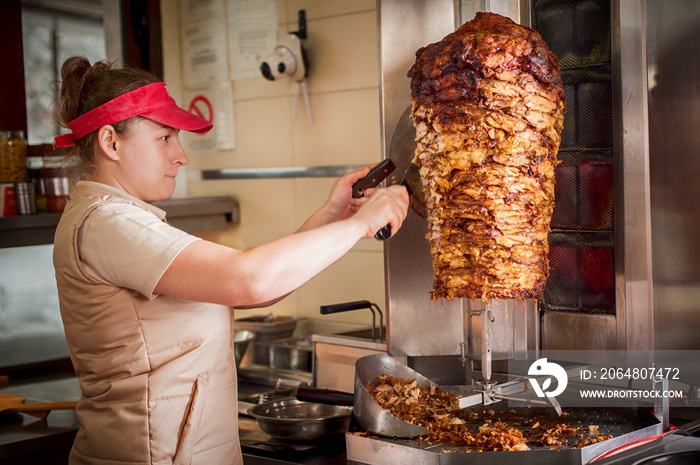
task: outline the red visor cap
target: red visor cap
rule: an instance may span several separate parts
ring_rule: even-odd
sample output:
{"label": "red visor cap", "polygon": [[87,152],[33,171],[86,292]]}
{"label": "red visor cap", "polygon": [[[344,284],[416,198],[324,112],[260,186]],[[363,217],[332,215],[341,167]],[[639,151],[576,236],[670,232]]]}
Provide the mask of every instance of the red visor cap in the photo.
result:
{"label": "red visor cap", "polygon": [[74,133],[57,136],[54,141],[58,147],[64,146],[75,145],[76,141],[105,125],[112,124],[137,116],[141,116],[173,128],[198,133],[203,133],[212,129],[212,123],[179,107],[174,100],[168,93],[165,83],[159,82],[147,85],[130,92],[121,95],[80,116],[67,124]]}

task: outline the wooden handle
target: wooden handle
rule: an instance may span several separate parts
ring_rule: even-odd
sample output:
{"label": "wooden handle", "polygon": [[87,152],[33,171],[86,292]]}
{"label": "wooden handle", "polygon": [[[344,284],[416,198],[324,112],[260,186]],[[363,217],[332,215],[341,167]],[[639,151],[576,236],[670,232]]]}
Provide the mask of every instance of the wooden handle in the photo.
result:
{"label": "wooden handle", "polygon": [[12,407],[4,411],[6,412],[35,412],[40,411],[63,410],[68,410],[75,409],[77,402],[75,401],[65,401],[61,402],[33,403],[23,403],[15,407]]}

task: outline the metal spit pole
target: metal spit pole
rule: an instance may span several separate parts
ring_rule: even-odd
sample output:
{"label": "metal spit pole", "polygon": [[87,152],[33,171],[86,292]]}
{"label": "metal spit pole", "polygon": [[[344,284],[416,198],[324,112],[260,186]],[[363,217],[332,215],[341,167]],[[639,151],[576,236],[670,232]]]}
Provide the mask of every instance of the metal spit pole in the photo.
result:
{"label": "metal spit pole", "polygon": [[482,351],[481,355],[482,365],[482,373],[483,381],[485,386],[489,385],[491,381],[492,371],[492,353],[490,343],[490,324],[493,317],[492,313],[487,309],[493,304],[493,300],[489,299],[487,308],[484,308],[481,313],[482,333],[481,347]]}

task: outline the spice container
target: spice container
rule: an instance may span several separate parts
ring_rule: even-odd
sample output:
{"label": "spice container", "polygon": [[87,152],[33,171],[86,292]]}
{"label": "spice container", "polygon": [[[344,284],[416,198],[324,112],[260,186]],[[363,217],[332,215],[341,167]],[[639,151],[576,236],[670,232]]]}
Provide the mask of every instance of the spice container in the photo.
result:
{"label": "spice container", "polygon": [[46,196],[47,208],[49,212],[63,212],[69,198],[70,183],[68,178],[62,175],[58,169],[45,169],[43,171],[46,190]]}
{"label": "spice container", "polygon": [[27,145],[23,131],[0,131],[0,183],[5,183],[24,182],[28,180],[26,155],[27,151]]}
{"label": "spice container", "polygon": [[37,145],[28,145],[27,150],[27,166],[29,174],[29,179],[34,185],[36,209],[37,212],[47,212],[46,182],[42,175],[42,171],[44,164],[44,157],[50,155],[53,149],[51,144],[41,144]]}
{"label": "spice container", "polygon": [[65,158],[65,154],[59,151],[55,151],[50,155],[43,156],[43,165],[41,171],[41,177],[45,186],[47,208],[49,212],[62,212],[69,199],[70,181],[66,174],[67,163]]}
{"label": "spice container", "polygon": [[0,183],[0,217],[17,216],[18,213],[16,205],[14,187],[12,183]]}
{"label": "spice container", "polygon": [[14,184],[15,199],[17,210],[20,215],[30,215],[36,213],[36,206],[34,184],[31,182],[18,182]]}

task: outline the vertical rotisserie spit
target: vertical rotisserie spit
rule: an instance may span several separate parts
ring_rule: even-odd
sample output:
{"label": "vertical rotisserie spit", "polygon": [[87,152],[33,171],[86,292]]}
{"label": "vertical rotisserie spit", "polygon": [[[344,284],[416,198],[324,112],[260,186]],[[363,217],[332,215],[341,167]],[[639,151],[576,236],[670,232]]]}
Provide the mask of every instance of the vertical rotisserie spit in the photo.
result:
{"label": "vertical rotisserie spit", "polygon": [[434,279],[432,299],[474,298],[535,299],[541,297],[549,273],[547,237],[554,204],[554,174],[565,110],[564,93],[557,59],[537,32],[496,14],[479,12],[474,19],[440,41],[417,50],[415,63],[409,72],[417,145],[415,162],[420,168],[427,208]]}

